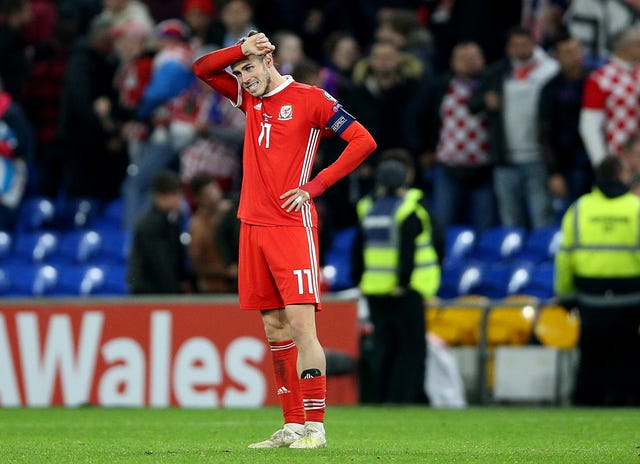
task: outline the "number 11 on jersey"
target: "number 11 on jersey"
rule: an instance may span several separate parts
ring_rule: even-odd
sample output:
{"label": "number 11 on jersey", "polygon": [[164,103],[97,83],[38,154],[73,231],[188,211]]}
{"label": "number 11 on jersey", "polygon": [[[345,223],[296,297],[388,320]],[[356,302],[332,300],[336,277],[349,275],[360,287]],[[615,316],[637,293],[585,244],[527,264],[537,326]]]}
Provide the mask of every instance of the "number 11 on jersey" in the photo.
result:
{"label": "number 11 on jersey", "polygon": [[304,283],[303,273],[306,278],[307,289],[307,293],[311,294],[313,293],[313,289],[311,273],[311,269],[294,269],[293,274],[297,277],[298,287],[298,294],[305,294],[304,287]]}
{"label": "number 11 on jersey", "polygon": [[263,139],[265,143],[265,148],[270,148],[270,133],[272,125],[272,124],[264,122],[260,122],[261,127],[261,131],[258,138],[258,146],[262,146]]}

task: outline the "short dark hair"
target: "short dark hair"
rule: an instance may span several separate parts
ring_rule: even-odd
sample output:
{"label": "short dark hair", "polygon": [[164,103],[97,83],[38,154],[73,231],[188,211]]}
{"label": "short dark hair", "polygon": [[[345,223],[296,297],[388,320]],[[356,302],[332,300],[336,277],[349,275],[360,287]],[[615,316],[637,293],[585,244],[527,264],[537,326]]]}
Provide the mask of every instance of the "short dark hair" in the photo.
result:
{"label": "short dark hair", "polygon": [[383,161],[381,161],[376,170],[376,184],[385,188],[387,194],[393,194],[398,188],[406,185],[408,178],[408,168],[401,160],[390,158]]}
{"label": "short dark hair", "polygon": [[195,174],[192,178],[189,183],[192,193],[197,197],[203,189],[208,185],[214,181],[213,177],[208,173],[204,172],[200,172]]}
{"label": "short dark hair", "polygon": [[554,44],[556,44],[560,42],[562,42],[573,39],[574,37],[571,33],[570,29],[565,25],[562,25],[558,30],[555,36]]}
{"label": "short dark hair", "polygon": [[245,42],[248,38],[259,33],[260,32],[256,30],[252,30],[248,32],[246,36],[241,37],[236,43],[237,44],[241,44]]}
{"label": "short dark hair", "polygon": [[620,180],[620,176],[623,171],[624,167],[621,160],[617,157],[612,156],[608,156],[596,167],[596,179],[600,182],[614,182]]}
{"label": "short dark hair", "polygon": [[319,69],[319,65],[313,59],[305,58],[298,63],[294,64],[293,69],[292,67],[291,75],[295,81],[310,84],[310,78],[318,74]]}
{"label": "short dark hair", "polygon": [[506,36],[507,42],[512,38],[518,36],[525,36],[533,40],[532,31],[528,28],[521,26],[518,25],[513,27],[508,30]]}
{"label": "short dark hair", "polygon": [[155,175],[152,181],[151,189],[154,194],[162,194],[175,193],[181,191],[182,187],[179,176],[173,171],[168,170],[164,170]]}

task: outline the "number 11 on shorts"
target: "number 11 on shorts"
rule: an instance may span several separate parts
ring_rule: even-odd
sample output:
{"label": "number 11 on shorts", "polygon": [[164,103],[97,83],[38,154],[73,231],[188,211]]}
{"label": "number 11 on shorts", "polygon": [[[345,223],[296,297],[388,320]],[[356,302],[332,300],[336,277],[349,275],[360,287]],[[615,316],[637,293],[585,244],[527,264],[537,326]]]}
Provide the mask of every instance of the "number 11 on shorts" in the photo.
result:
{"label": "number 11 on shorts", "polygon": [[313,292],[312,288],[313,288],[312,284],[311,269],[294,269],[293,274],[297,277],[298,287],[298,294],[305,294],[304,287],[304,282],[303,273],[306,277],[307,289],[307,293],[312,294]]}

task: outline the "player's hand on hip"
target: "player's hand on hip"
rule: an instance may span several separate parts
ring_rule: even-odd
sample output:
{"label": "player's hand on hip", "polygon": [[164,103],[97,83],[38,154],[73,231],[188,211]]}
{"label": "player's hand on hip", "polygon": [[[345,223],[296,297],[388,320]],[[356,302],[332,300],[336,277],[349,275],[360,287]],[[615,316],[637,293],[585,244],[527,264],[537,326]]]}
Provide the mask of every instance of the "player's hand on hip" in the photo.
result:
{"label": "player's hand on hip", "polygon": [[279,199],[285,199],[284,203],[280,207],[284,209],[286,208],[286,212],[296,211],[296,212],[300,211],[302,207],[306,202],[310,200],[310,194],[307,192],[299,188],[297,188],[288,191],[281,195]]}

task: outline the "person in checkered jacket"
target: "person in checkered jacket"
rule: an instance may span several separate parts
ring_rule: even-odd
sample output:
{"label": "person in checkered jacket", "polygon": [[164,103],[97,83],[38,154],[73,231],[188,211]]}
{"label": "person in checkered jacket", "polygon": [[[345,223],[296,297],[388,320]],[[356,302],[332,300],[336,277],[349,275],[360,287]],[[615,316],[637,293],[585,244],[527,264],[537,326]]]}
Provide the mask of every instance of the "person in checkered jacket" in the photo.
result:
{"label": "person in checkered jacket", "polygon": [[[420,125],[420,128],[408,123],[407,128],[417,134],[423,133],[422,127],[426,128],[426,137],[421,136],[413,151],[435,159],[435,173],[433,185],[434,218],[443,229],[452,224],[471,224],[478,230],[483,230],[495,225],[495,201],[493,196],[492,169],[488,139],[488,122],[486,113],[472,114],[467,106],[469,99],[479,84],[479,79],[485,66],[484,54],[476,42],[467,41],[457,44],[453,49],[450,62],[450,71],[423,89],[411,106],[408,120]],[[471,209],[464,206],[471,205]]]}
{"label": "person in checkered jacket", "polygon": [[625,29],[618,35],[614,43],[613,54],[608,63],[592,72],[585,83],[580,120],[580,132],[593,166],[597,166],[608,155],[618,156],[623,150],[624,144],[640,130],[640,113],[637,106],[640,96],[640,31],[636,28]]}

